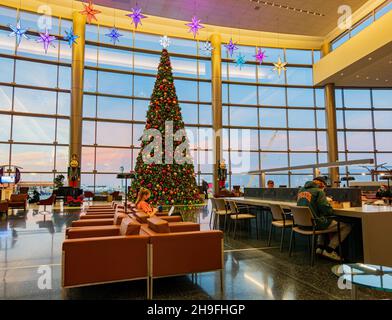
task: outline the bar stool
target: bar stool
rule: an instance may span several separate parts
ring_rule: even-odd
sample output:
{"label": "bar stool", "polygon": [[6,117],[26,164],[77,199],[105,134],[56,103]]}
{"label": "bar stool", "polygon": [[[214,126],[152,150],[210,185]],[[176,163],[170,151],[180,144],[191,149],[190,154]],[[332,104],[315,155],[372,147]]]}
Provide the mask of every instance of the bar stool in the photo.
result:
{"label": "bar stool", "polygon": [[[293,217],[293,224],[290,241],[289,252],[289,256],[292,257],[292,243],[295,237],[295,233],[297,233],[311,238],[310,249],[311,259],[310,263],[313,267],[315,258],[315,252],[316,236],[319,235],[331,233],[337,231],[334,227],[322,230],[316,230],[316,225],[314,217],[312,212],[309,207],[296,206],[292,206],[291,210]],[[339,255],[342,260],[341,240],[340,227],[340,223],[338,219],[338,223],[337,227],[338,229],[339,251]]]}
{"label": "bar stool", "polygon": [[271,242],[273,227],[282,229],[281,230],[280,250],[282,253],[283,249],[283,248],[285,232],[287,228],[291,228],[293,225],[293,221],[289,219],[288,220],[284,211],[280,205],[272,204],[268,204],[269,209],[270,207],[271,215],[271,222],[269,232],[268,244],[269,248],[271,246]]}

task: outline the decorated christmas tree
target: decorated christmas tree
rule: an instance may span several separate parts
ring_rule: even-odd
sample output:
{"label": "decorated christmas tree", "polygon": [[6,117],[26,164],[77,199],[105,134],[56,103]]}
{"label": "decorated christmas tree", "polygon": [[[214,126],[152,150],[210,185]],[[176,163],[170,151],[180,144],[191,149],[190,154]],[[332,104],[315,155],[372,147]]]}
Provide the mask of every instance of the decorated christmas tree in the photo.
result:
{"label": "decorated christmas tree", "polygon": [[136,176],[131,187],[131,198],[135,199],[138,191],[141,187],[151,190],[151,203],[157,205],[167,205],[176,204],[189,205],[200,203],[199,190],[196,183],[193,161],[189,153],[189,142],[185,133],[184,124],[173,80],[172,69],[168,51],[163,49],[159,66],[158,72],[147,115],[147,119],[139,153],[136,164],[135,171]]}

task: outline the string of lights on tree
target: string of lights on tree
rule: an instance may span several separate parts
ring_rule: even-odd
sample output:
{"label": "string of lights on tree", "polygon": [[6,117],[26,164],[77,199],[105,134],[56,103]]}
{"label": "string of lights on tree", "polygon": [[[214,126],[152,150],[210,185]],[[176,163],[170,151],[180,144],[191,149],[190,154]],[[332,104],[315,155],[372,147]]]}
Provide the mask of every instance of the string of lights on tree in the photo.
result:
{"label": "string of lights on tree", "polygon": [[[230,41],[224,45],[230,58],[234,61],[236,67],[240,69],[247,63],[246,56],[239,51],[235,56],[234,53],[239,49],[236,42],[230,37]],[[9,25],[11,32],[8,36],[15,37],[16,43],[16,47],[18,48],[23,39],[29,40],[31,36],[27,35],[28,28],[23,28],[19,17],[15,25]],[[79,13],[86,16],[87,23],[91,24],[93,21],[98,22],[97,16],[102,11],[95,9],[93,0],[89,0],[83,4],[83,10]],[[136,4],[131,13],[125,15],[131,19],[131,25],[134,25],[135,30],[142,25],[142,20],[148,18],[142,12],[142,8]],[[46,29],[44,33],[39,33],[39,37],[36,41],[43,44],[46,55],[50,46],[55,47],[53,42],[58,38],[49,34],[49,30]],[[189,28],[188,32],[193,34],[194,40],[199,34],[199,30],[205,28],[201,23],[197,16],[193,16],[190,22],[185,25]],[[73,29],[65,30],[64,40],[67,41],[70,47],[77,44],[78,35],[74,34]],[[105,36],[109,37],[114,46],[117,44],[123,36],[115,26]],[[210,56],[214,49],[210,41],[206,41],[199,45],[200,52],[204,55]],[[279,56],[278,62],[274,63],[273,71],[277,72],[279,76],[287,69],[287,62],[283,62]],[[257,53],[253,56],[257,62],[261,65],[267,56],[265,51],[261,48],[257,48]],[[172,41],[165,35],[160,38],[160,43],[164,49],[168,48]]]}

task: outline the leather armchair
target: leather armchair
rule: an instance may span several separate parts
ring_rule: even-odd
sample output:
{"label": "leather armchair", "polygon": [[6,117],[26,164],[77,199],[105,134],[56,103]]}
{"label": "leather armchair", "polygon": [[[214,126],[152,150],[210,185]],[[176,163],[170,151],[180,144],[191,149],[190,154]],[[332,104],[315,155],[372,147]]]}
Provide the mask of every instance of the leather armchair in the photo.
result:
{"label": "leather armchair", "polygon": [[25,212],[26,211],[27,205],[28,194],[12,194],[8,203],[9,208],[23,208]]}
{"label": "leather armchair", "polygon": [[141,279],[146,279],[148,288],[148,236],[140,234],[141,235],[123,236],[124,235],[116,236],[70,239],[64,240],[62,248],[62,286],[66,288],[115,282],[136,280]]}
{"label": "leather armchair", "polygon": [[149,239],[151,260],[149,273],[150,279],[150,300],[153,296],[153,281],[155,278],[213,271],[220,271],[221,288],[223,291],[223,270],[224,266],[223,251],[223,232],[218,230],[208,231],[199,231],[171,232],[171,228],[164,230],[166,228],[154,228],[150,222],[148,226],[142,225],[142,230],[151,237]]}

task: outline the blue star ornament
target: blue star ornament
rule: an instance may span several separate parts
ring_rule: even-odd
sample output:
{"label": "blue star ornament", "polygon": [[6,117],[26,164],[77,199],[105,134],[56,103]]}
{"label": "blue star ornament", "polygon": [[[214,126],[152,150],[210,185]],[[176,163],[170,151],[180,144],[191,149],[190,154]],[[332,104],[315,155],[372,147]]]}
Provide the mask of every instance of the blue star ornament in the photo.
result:
{"label": "blue star ornament", "polygon": [[239,53],[235,59],[235,63],[236,67],[239,67],[241,69],[244,64],[246,63],[245,56],[243,54]]}
{"label": "blue star ornament", "polygon": [[71,48],[73,44],[77,44],[76,39],[80,38],[79,37],[79,36],[74,34],[73,29],[72,27],[69,31],[65,30],[65,32],[66,36],[64,38],[68,43]]}
{"label": "blue star ornament", "polygon": [[20,20],[18,20],[16,24],[16,26],[9,24],[9,28],[10,28],[12,32],[8,35],[11,37],[16,37],[17,48],[19,46],[23,38],[28,39],[30,38],[26,35],[26,31],[27,33],[28,29],[23,29],[21,26]]}
{"label": "blue star ornament", "polygon": [[111,38],[111,40],[115,46],[116,42],[120,42],[119,38],[124,35],[119,33],[118,29],[114,27],[109,34],[106,34],[107,37]]}

